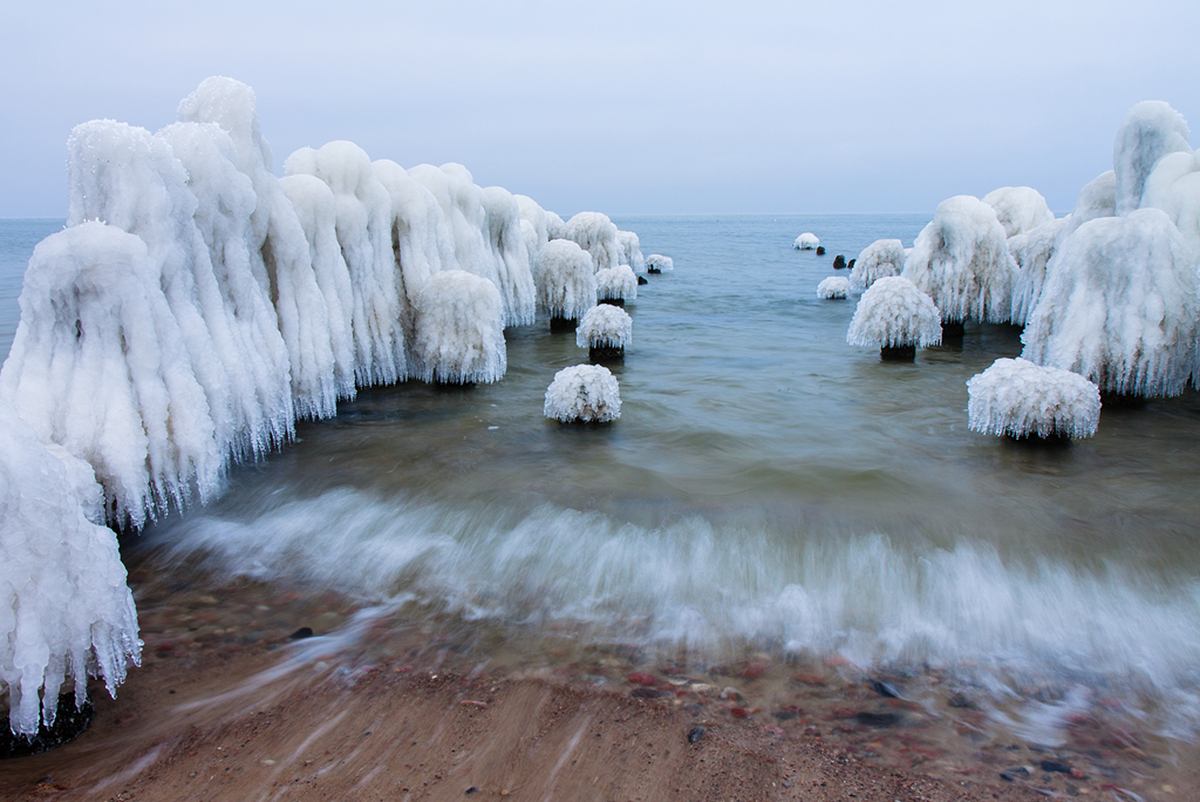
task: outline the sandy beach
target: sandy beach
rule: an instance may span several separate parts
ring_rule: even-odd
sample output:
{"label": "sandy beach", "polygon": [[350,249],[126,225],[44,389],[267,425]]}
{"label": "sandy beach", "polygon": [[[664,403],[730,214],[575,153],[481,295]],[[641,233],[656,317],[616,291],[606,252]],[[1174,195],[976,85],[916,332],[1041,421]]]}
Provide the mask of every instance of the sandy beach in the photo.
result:
{"label": "sandy beach", "polygon": [[[839,666],[774,666],[758,663],[713,669],[727,674],[699,676],[667,663],[648,673],[631,653],[526,670],[498,663],[427,625],[398,626],[394,619],[356,615],[352,604],[331,594],[308,595],[249,584],[217,588],[157,574],[144,564],[132,570],[146,645],[142,668],[133,670],[115,701],[93,687],[96,715],[80,738],[53,751],[0,763],[0,798],[7,800],[437,800],[469,797],[550,800],[970,800],[1064,798],[1139,800],[1200,799],[1200,779],[1193,747],[1169,762],[1118,738],[1095,722],[1078,721],[1068,747],[1053,750],[975,731],[986,729],[982,716],[964,706],[955,717],[881,694],[879,685],[848,678]],[[765,679],[786,674],[787,700],[759,688]],[[312,622],[315,638],[298,628]],[[320,638],[325,631],[355,634]]]}

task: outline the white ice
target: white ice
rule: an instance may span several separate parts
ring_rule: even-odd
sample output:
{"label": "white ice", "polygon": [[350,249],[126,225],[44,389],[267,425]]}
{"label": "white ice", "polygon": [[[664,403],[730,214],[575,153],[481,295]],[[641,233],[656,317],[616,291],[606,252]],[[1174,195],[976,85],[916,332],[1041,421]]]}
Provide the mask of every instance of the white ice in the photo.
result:
{"label": "white ice", "polygon": [[819,239],[813,232],[805,232],[796,237],[793,244],[794,249],[807,250],[812,250],[817,248],[819,244]]}
{"label": "white ice", "polygon": [[1162,210],[1142,208],[1123,217],[1098,218],[1082,225],[1061,244],[1049,264],[1040,300],[1032,312],[1022,337],[1025,346],[1022,356],[1030,361],[1079,373],[1098,384],[1101,391],[1125,395],[1170,396],[1181,393],[1197,366],[1197,325],[1200,302],[1197,298],[1197,252]]}
{"label": "white ice", "polygon": [[993,208],[1008,237],[1027,232],[1053,221],[1054,217],[1044,197],[1032,187],[1004,187],[991,191],[981,199]]}
{"label": "white ice", "polygon": [[549,241],[539,253],[534,273],[539,308],[553,317],[577,321],[585,312],[596,304],[596,275],[591,257],[573,240],[555,239]]}
{"label": "white ice", "polygon": [[77,707],[86,700],[88,675],[101,678],[111,696],[125,677],[128,662],[140,663],[141,647],[135,608],[114,532],[95,521],[100,490],[86,464],[57,447],[47,448],[8,402],[0,399],[0,511],[4,523],[0,533],[0,669],[0,686],[6,691],[11,731],[29,736],[54,723],[59,694],[71,682]]}
{"label": "white ice", "polygon": [[1011,321],[1016,325],[1024,325],[1040,297],[1045,278],[1047,266],[1061,237],[1061,232],[1068,223],[1069,217],[1054,220],[1034,229],[1009,237],[1008,249],[1019,267],[1013,288]]}
{"label": "white ice", "polygon": [[580,212],[569,219],[564,226],[563,238],[575,241],[578,245],[590,254],[595,270],[613,267],[623,263],[622,258],[623,249],[618,240],[618,229],[605,214],[597,212]]}
{"label": "white ice", "polygon": [[824,279],[818,284],[817,291],[817,297],[820,299],[845,299],[847,298],[851,288],[850,280],[843,276],[832,276]]}
{"label": "white ice", "polygon": [[1041,366],[1021,358],[996,360],[988,369],[968,380],[968,426],[972,431],[1023,438],[1033,435],[1040,437],[1064,436],[1074,440],[1092,436],[1097,430],[1101,409],[1101,401],[1097,385],[1077,373],[1047,366]]}
{"label": "white ice", "polygon": [[1117,215],[1126,215],[1140,207],[1146,180],[1161,158],[1172,152],[1192,152],[1188,142],[1190,132],[1184,117],[1163,101],[1142,101],[1129,111],[1118,132],[1114,143],[1113,162],[1115,177],[1115,209]]}
{"label": "white ice", "polygon": [[584,364],[564,368],[557,372],[546,392],[543,410],[545,417],[563,422],[604,423],[620,418],[621,402],[617,380],[606,367]]}
{"label": "white ice", "polygon": [[606,268],[596,272],[595,276],[597,287],[598,299],[603,300],[619,299],[625,301],[635,300],[637,296],[637,277],[631,265],[624,264],[611,268]]}
{"label": "white ice", "polygon": [[851,271],[849,281],[852,288],[862,290],[869,287],[881,277],[898,275],[902,271],[906,257],[906,251],[900,239],[880,239],[870,244],[859,254]]}
{"label": "white ice", "polygon": [[855,346],[880,348],[912,345],[923,348],[939,344],[942,336],[941,316],[937,307],[929,296],[918,289],[913,282],[902,276],[881,277],[861,295],[847,333],[847,342]]}
{"label": "white ice", "polygon": [[946,199],[938,206],[933,219],[919,234],[906,260],[903,275],[931,297],[946,321],[960,322],[969,319],[985,322],[1005,322],[1011,316],[1011,298],[1017,267],[1008,250],[1006,234],[991,206],[971,196],[961,195]]}
{"label": "white ice", "polygon": [[417,300],[414,351],[421,379],[448,384],[492,383],[502,378],[507,366],[504,333],[504,304],[495,284],[465,271],[449,270],[436,273],[427,280]]}
{"label": "white ice", "polygon": [[632,343],[632,319],[629,314],[619,307],[607,304],[599,304],[588,310],[580,321],[576,329],[576,344],[582,348],[626,348]]}
{"label": "white ice", "polygon": [[645,260],[647,272],[654,273],[661,273],[673,271],[673,258],[659,254],[650,254]]}

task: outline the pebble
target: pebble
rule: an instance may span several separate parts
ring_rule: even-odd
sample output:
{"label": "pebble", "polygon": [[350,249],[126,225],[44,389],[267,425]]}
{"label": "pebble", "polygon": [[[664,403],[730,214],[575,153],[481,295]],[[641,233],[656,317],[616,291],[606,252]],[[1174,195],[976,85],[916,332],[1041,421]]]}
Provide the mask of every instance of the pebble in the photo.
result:
{"label": "pebble", "polygon": [[655,686],[660,684],[658,678],[651,674],[639,672],[633,672],[627,675],[627,678],[631,683],[644,686]]}
{"label": "pebble", "polygon": [[687,741],[693,744],[698,742],[703,738],[706,733],[706,729],[701,726],[694,726],[687,734]]}
{"label": "pebble", "polygon": [[301,627],[288,636],[288,640],[296,640],[309,638],[313,637],[314,633],[310,627]]}
{"label": "pebble", "polygon": [[655,688],[639,687],[631,690],[631,696],[638,698],[651,699],[661,698],[669,693]]}
{"label": "pebble", "polygon": [[867,726],[876,727],[885,727],[894,725],[900,722],[901,718],[900,714],[890,713],[882,713],[866,711],[861,711],[854,716],[858,722]]}

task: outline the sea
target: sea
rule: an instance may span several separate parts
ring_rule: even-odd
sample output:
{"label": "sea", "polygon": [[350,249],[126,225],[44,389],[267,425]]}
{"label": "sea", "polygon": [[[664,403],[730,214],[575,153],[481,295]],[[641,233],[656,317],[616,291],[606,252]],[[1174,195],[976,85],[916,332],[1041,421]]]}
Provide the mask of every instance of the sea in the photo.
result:
{"label": "sea", "polygon": [[[620,386],[621,418],[609,425],[562,425],[543,415],[544,395],[557,370],[588,360],[571,333],[551,333],[547,321],[507,330],[508,374],[498,383],[450,389],[414,382],[363,390],[331,419],[298,424],[294,441],[258,462],[234,468],[219,499],[169,515],[122,544],[127,553],[153,553],[165,566],[300,588],[320,588],[400,611],[410,621],[453,619],[463,631],[510,643],[536,657],[553,643],[621,643],[702,666],[759,654],[908,676],[933,668],[989,700],[1024,699],[1003,709],[1013,727],[1084,698],[1112,700],[1149,729],[1172,738],[1195,740],[1200,714],[1200,393],[1103,410],[1096,436],[1067,444],[1028,443],[974,432],[967,427],[967,381],[999,359],[1021,353],[1021,330],[1008,325],[968,324],[962,341],[918,351],[913,363],[882,362],[878,351],[846,344],[857,299],[820,300],[815,289],[840,253],[850,260],[875,239],[896,237],[909,247],[930,215],[615,216],[618,227],[638,233],[643,253],[672,256],[675,269],[650,277],[630,302],[634,338],[622,361],[609,365]],[[21,273],[37,240],[62,227],[62,220],[0,220],[0,349],[7,351],[17,324]],[[825,255],[792,247],[803,231],[819,236]],[[1042,698],[1028,688],[1059,690]]]}

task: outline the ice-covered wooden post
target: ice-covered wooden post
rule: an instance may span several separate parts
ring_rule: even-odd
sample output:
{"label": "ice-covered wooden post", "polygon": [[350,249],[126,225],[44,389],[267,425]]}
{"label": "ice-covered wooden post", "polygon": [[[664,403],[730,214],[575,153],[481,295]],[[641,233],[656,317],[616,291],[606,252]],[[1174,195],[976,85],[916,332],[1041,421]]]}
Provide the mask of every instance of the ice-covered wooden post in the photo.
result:
{"label": "ice-covered wooden post", "polygon": [[534,269],[534,277],[539,307],[550,315],[550,326],[552,331],[572,330],[586,311],[596,304],[596,277],[592,259],[575,241],[563,239],[555,239],[549,241],[538,254]]}
{"label": "ice-covered wooden post", "polygon": [[576,365],[558,371],[546,392],[543,411],[546,417],[565,423],[608,423],[620,417],[621,402],[617,380],[607,368],[594,365]]}
{"label": "ice-covered wooden post", "polygon": [[589,358],[591,362],[619,360],[623,358],[626,346],[630,344],[632,339],[632,319],[623,309],[605,304],[600,304],[589,310],[580,322],[576,332],[577,346],[589,348]]}
{"label": "ice-covered wooden post", "polygon": [[847,333],[847,342],[851,345],[880,348],[881,358],[888,361],[913,361],[916,347],[927,347],[941,342],[941,315],[932,300],[909,280],[899,276],[880,278],[861,297]]}
{"label": "ice-covered wooden post", "polygon": [[1096,432],[1101,409],[1101,401],[1097,386],[1079,374],[1056,368],[1037,365],[1024,359],[1000,358],[986,370],[968,381],[968,425],[971,430],[1019,439],[1064,440],[1090,437]]}
{"label": "ice-covered wooden post", "polygon": [[498,289],[488,280],[460,270],[450,270],[436,273],[428,279],[417,299],[415,325],[414,354],[418,362],[421,379],[442,384],[461,384],[492,383],[502,378],[506,370],[506,346],[504,336],[504,304]]}

